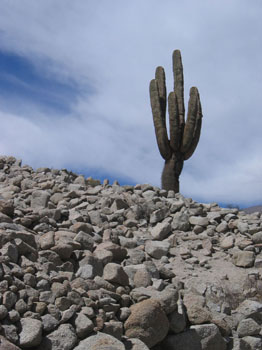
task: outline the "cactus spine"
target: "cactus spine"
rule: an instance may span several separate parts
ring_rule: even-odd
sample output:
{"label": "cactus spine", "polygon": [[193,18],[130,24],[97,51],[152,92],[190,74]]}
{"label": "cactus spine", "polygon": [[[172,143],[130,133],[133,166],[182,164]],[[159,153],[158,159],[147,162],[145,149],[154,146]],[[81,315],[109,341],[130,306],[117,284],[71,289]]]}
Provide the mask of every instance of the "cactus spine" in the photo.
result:
{"label": "cactus spine", "polygon": [[199,93],[196,87],[190,88],[190,95],[188,105],[187,119],[185,123],[184,90],[183,68],[180,50],[174,50],[173,55],[174,91],[170,92],[168,98],[168,109],[169,119],[170,139],[168,139],[166,124],[167,95],[166,91],[165,72],[163,67],[156,67],[155,78],[150,83],[150,98],[156,137],[159,150],[161,155],[164,159],[165,163],[162,175],[162,188],[168,190],[173,190],[179,193],[179,177],[183,168],[184,161],[190,158],[197,146],[200,137],[202,118],[202,113]]}

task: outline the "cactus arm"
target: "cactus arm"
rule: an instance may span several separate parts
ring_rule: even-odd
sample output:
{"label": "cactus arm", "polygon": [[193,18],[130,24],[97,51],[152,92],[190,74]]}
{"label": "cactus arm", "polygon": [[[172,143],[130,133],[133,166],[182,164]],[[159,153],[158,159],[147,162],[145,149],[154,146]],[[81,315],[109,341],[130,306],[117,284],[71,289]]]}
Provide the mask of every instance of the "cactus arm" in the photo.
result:
{"label": "cactus arm", "polygon": [[194,132],[193,137],[193,141],[192,139],[191,145],[189,149],[184,155],[184,160],[186,160],[190,158],[194,152],[198,144],[200,137],[202,121],[202,111],[200,99],[198,94],[198,100],[197,117]]}
{"label": "cactus arm", "polygon": [[162,157],[166,160],[168,160],[171,156],[171,151],[168,138],[165,119],[165,115],[163,115],[163,112],[161,108],[161,102],[159,94],[158,81],[154,78],[150,83],[150,95],[151,107],[152,111],[156,137],[159,150]]}
{"label": "cactus arm", "polygon": [[159,93],[160,103],[161,104],[162,118],[165,119],[166,111],[166,95],[167,95],[166,91],[166,87],[165,72],[163,67],[160,66],[156,68],[155,77],[156,81],[157,79]]}
{"label": "cactus arm", "polygon": [[186,154],[189,150],[192,142],[196,124],[198,107],[198,102],[199,98],[198,95],[198,91],[196,87],[192,87],[190,90],[190,96],[188,104],[188,113],[183,135],[183,140],[181,148],[181,152]]}
{"label": "cactus arm", "polygon": [[183,134],[183,130],[181,128],[179,117],[178,105],[177,100],[176,93],[171,91],[168,97],[168,105],[170,132],[170,145],[173,151],[178,151],[180,147],[181,143],[181,139]]}
{"label": "cactus arm", "polygon": [[176,92],[178,104],[179,117],[181,126],[183,124],[184,124],[185,113],[184,100],[184,83],[183,72],[183,68],[180,50],[175,50],[173,53],[173,65],[174,85],[174,91]]}

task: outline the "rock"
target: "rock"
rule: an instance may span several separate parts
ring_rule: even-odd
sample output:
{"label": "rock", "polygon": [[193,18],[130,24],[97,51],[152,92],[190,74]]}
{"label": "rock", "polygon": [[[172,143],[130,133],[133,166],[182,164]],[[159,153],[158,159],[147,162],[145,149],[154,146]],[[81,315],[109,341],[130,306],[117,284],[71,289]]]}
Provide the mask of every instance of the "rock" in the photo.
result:
{"label": "rock", "polygon": [[150,274],[147,270],[146,268],[141,268],[143,269],[138,269],[134,275],[134,283],[135,287],[146,287],[151,285],[152,284],[152,280]]}
{"label": "rock", "polygon": [[95,243],[93,238],[90,234],[83,232],[85,231],[81,231],[75,236],[74,240],[80,243],[82,248],[82,249],[86,249],[92,251],[93,249],[94,243]]}
{"label": "rock", "polygon": [[244,300],[238,307],[236,310],[236,311],[238,315],[239,321],[246,318],[251,318],[255,319],[257,318],[261,318],[260,314],[262,313],[262,303],[252,300]]}
{"label": "rock", "polygon": [[166,213],[164,209],[159,209],[155,211],[151,214],[150,219],[150,223],[153,224],[157,223],[158,222],[163,220],[165,216]]}
{"label": "rock", "polygon": [[224,233],[228,231],[228,224],[224,221],[223,221],[216,227],[216,231],[219,233]]}
{"label": "rock", "polygon": [[171,231],[171,225],[168,223],[162,222],[164,223],[159,223],[151,230],[151,234],[153,238],[153,239],[157,240],[161,240],[160,241],[166,238]]}
{"label": "rock", "polygon": [[[44,168],[36,171],[11,157],[0,157],[0,333],[14,344],[18,344],[23,322],[41,322],[43,331],[41,344],[27,348],[42,350],[73,349],[89,340],[95,332],[102,332],[103,339],[109,335],[122,339],[129,350],[144,350],[150,347],[136,337],[132,341],[123,335],[123,325],[134,318],[133,308],[142,314],[137,319],[138,328],[132,327],[125,332],[136,332],[154,339],[154,350],[215,348],[219,346],[224,350],[224,336],[235,349],[260,349],[262,315],[261,298],[262,294],[261,213],[247,214],[236,209],[222,209],[215,203],[208,204],[198,203],[172,191],[165,191],[147,184],[132,186],[111,185],[106,180],[102,186],[98,180],[88,180],[70,171]],[[157,303],[150,312],[150,307],[141,307],[142,302]],[[158,312],[163,319],[161,324],[154,319]],[[153,323],[153,327],[146,328],[143,322]],[[123,343],[114,343],[119,345],[123,349]]]}
{"label": "rock", "polygon": [[12,217],[14,213],[14,205],[12,201],[0,200],[0,212],[10,217]]}
{"label": "rock", "polygon": [[95,255],[97,251],[103,249],[109,251],[113,254],[113,258],[114,262],[119,262],[123,261],[126,257],[127,253],[127,250],[124,248],[114,243],[107,241],[109,242],[104,242],[98,245],[94,253]]}
{"label": "rock", "polygon": [[192,330],[196,331],[196,332],[200,339],[201,345],[201,349],[204,350],[226,350],[227,347],[226,342],[221,335],[218,328],[215,324],[207,324],[203,325],[199,325],[191,326]]}
{"label": "rock", "polygon": [[21,350],[21,348],[20,348],[7,340],[6,338],[1,335],[0,336],[0,350]]}
{"label": "rock", "polygon": [[81,313],[79,313],[75,320],[76,332],[77,336],[82,339],[86,337],[92,332],[94,328],[94,324],[93,323],[85,314]]}
{"label": "rock", "polygon": [[205,298],[199,295],[189,293],[184,296],[183,302],[186,308],[188,318],[191,324],[196,325],[197,325],[210,322],[211,318],[211,314],[210,313],[205,306]]}
{"label": "rock", "polygon": [[108,281],[112,283],[116,283],[120,285],[125,286],[129,284],[129,280],[128,276],[122,267],[122,266],[115,263],[109,263],[104,267],[103,278],[107,281]]}
{"label": "rock", "polygon": [[50,195],[49,192],[41,190],[37,190],[32,193],[31,203],[31,207],[35,209],[39,209],[46,208],[49,200],[50,199]]}
{"label": "rock", "polygon": [[249,318],[241,320],[237,328],[237,332],[239,337],[243,337],[248,336],[257,335],[259,334],[261,330],[261,326],[251,318]]}
{"label": "rock", "polygon": [[103,333],[109,334],[110,335],[118,339],[118,340],[122,340],[121,339],[123,335],[123,326],[122,322],[115,321],[113,320],[108,321],[110,322],[105,322],[104,324]]}
{"label": "rock", "polygon": [[169,322],[166,315],[162,309],[160,304],[157,300],[149,299],[136,304],[131,307],[131,314],[127,320],[124,325],[125,329],[125,335],[130,338],[137,338],[142,341],[150,348],[163,340],[166,336],[168,332],[169,326]]}
{"label": "rock", "polygon": [[240,339],[240,349],[243,350],[257,350],[262,348],[262,341],[261,337],[257,337],[247,336]]}
{"label": "rock", "polygon": [[43,340],[37,350],[72,350],[76,344],[77,342],[77,337],[74,330],[73,326],[70,324],[63,324],[58,327],[58,329],[44,337]]}
{"label": "rock", "polygon": [[48,332],[48,333],[53,331],[58,327],[59,323],[59,322],[56,318],[49,314],[48,314],[41,316],[42,321],[43,331]]}
{"label": "rock", "polygon": [[252,240],[255,244],[259,244],[262,243],[262,231],[259,231],[252,235]]}
{"label": "rock", "polygon": [[177,230],[186,231],[190,230],[189,216],[185,213],[180,212],[176,212],[173,216],[172,227],[173,230]]}
{"label": "rock", "polygon": [[8,340],[12,342],[13,343],[17,344],[19,339],[17,332],[17,330],[16,326],[12,324],[8,325],[7,324],[3,324],[2,326],[2,330],[3,334],[6,338]]}
{"label": "rock", "polygon": [[159,259],[163,256],[165,256],[168,254],[170,246],[170,243],[166,241],[146,241],[145,250],[148,254],[154,258]]}
{"label": "rock", "polygon": [[40,236],[39,241],[40,246],[42,250],[47,250],[54,246],[55,244],[54,237],[54,233],[55,232],[49,231]]}
{"label": "rock", "polygon": [[68,260],[70,257],[73,251],[73,248],[71,244],[69,244],[61,242],[52,247],[51,250],[58,254],[61,259],[64,260]]}
{"label": "rock", "polygon": [[93,266],[90,264],[85,264],[87,265],[79,266],[81,267],[77,270],[76,275],[78,277],[80,277],[84,279],[89,279],[94,278],[95,275],[94,270],[94,266]]}
{"label": "rock", "polygon": [[111,350],[109,349],[116,350],[125,350],[125,348],[124,344],[115,338],[107,334],[100,333],[96,333],[98,334],[89,337],[81,341],[80,341],[79,345],[74,348],[74,350],[88,350],[86,349],[95,350]]}
{"label": "rock", "polygon": [[151,298],[158,301],[160,304],[162,308],[167,315],[177,309],[178,295],[178,293],[176,289],[172,288],[167,288],[161,291],[156,290],[151,287],[145,288],[141,287],[139,288],[135,288],[130,294],[133,299],[137,301],[141,300],[141,298],[145,299],[145,297],[147,298]]}
{"label": "rock", "polygon": [[209,221],[207,217],[195,216],[190,216],[189,218],[189,222],[191,225],[195,225],[204,226],[204,227],[208,226],[209,222]]}
{"label": "rock", "polygon": [[145,343],[140,340],[136,338],[130,338],[125,340],[124,339],[123,343],[125,346],[125,350],[149,350]]}
{"label": "rock", "polygon": [[220,242],[220,246],[221,248],[227,250],[225,249],[229,249],[233,247],[234,245],[235,238],[232,236],[226,236],[228,237],[224,237]]}
{"label": "rock", "polygon": [[0,305],[0,321],[4,319],[5,319],[8,314],[8,308],[7,310],[6,306],[2,305]]}
{"label": "rock", "polygon": [[9,310],[13,307],[17,300],[17,298],[16,294],[10,291],[6,291],[3,295],[3,302],[2,302],[5,307]]}
{"label": "rock", "polygon": [[238,251],[233,254],[233,262],[236,266],[243,267],[252,267],[254,264],[255,259],[255,255],[254,252],[248,251]]}
{"label": "rock", "polygon": [[19,342],[21,347],[34,347],[40,345],[40,344],[42,340],[42,324],[40,320],[29,318],[23,318],[20,320],[22,329],[19,335]]}
{"label": "rock", "polygon": [[78,222],[74,224],[70,227],[70,231],[71,230],[74,232],[78,233],[82,231],[83,232],[84,232],[88,234],[92,234],[93,230],[93,226],[91,224],[82,222]]}

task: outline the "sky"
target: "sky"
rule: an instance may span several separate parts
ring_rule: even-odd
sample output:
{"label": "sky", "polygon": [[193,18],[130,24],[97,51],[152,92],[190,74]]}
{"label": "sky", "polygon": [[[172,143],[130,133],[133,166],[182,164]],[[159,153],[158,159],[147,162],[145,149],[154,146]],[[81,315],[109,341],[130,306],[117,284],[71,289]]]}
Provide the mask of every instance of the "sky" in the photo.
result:
{"label": "sky", "polygon": [[200,141],[192,157],[186,161],[180,179],[180,193],[199,202],[216,202],[222,205],[232,204],[244,207],[262,203],[262,102],[261,98],[262,82],[262,0],[162,0],[110,0],[37,0],[0,0],[0,122],[1,128],[0,155],[13,155],[32,167],[66,168],[84,176],[101,179],[118,180],[120,184],[148,183],[160,187],[162,169],[164,162],[157,148],[149,98],[149,81],[154,78],[155,68],[160,65],[165,68],[168,92],[173,90],[172,53],[175,48],[181,50],[184,70],[186,110],[190,86],[198,86],[203,112],[203,120]]}

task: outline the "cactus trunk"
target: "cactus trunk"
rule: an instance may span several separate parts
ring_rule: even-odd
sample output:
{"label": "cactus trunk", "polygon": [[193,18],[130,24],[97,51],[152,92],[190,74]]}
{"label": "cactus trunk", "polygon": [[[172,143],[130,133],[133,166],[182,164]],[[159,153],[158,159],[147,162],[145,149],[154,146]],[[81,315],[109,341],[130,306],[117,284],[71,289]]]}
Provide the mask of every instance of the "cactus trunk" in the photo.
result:
{"label": "cactus trunk", "polygon": [[179,193],[179,179],[183,166],[184,160],[190,159],[196,148],[200,137],[202,118],[202,112],[199,94],[196,87],[190,88],[190,96],[188,106],[187,119],[185,123],[184,88],[183,68],[180,50],[174,50],[173,56],[174,91],[169,94],[168,99],[168,106],[170,133],[170,138],[169,140],[166,125],[166,109],[167,101],[166,94],[165,73],[163,67],[157,67],[154,79],[150,83],[150,99],[157,142],[161,156],[166,160],[162,174],[162,188],[168,190],[173,190]]}
{"label": "cactus trunk", "polygon": [[171,158],[170,159],[165,161],[164,167],[163,169],[161,181],[162,183],[162,188],[168,191],[171,190],[175,191],[175,193],[179,192],[179,177],[182,171],[184,161],[180,154],[178,152],[176,155],[173,153]]}

